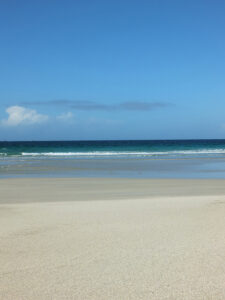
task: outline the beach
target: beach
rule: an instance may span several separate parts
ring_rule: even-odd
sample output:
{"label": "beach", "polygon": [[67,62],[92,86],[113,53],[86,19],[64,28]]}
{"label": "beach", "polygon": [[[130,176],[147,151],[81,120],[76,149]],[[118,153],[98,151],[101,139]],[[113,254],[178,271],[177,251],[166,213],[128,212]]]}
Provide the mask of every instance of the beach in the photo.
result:
{"label": "beach", "polygon": [[225,268],[224,264],[225,256],[225,181],[221,179],[163,179],[63,178],[15,178],[0,180],[0,299],[28,300],[69,299],[215,299],[225,299]]}
{"label": "beach", "polygon": [[225,74],[225,1],[127,1],[26,1],[7,1],[0,1],[1,60],[0,119],[0,300],[225,300],[225,86],[224,82]]}

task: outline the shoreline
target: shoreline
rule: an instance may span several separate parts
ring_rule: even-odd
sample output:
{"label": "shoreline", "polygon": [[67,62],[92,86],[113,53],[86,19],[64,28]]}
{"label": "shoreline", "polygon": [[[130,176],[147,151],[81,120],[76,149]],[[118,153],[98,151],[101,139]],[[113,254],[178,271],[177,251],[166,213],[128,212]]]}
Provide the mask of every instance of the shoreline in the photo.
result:
{"label": "shoreline", "polygon": [[225,160],[221,158],[210,158],[204,159],[200,158],[180,159],[100,159],[53,158],[42,159],[34,158],[30,159],[26,158],[21,160],[20,158],[6,159],[1,161],[0,168],[0,178],[4,179],[11,178],[25,178],[29,177],[36,178],[49,178],[53,177],[58,178],[62,177],[79,178],[133,178],[152,179],[156,178],[161,179],[165,178],[170,179],[174,178],[193,179],[197,178],[208,179],[216,178],[219,179],[225,179]]}

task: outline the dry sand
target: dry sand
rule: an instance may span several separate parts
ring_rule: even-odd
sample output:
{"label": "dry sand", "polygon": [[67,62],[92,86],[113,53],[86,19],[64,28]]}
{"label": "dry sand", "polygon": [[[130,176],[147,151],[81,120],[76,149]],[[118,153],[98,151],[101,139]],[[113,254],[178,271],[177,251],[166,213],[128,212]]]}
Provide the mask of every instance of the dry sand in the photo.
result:
{"label": "dry sand", "polygon": [[206,299],[225,300],[225,180],[173,180],[97,179],[7,179],[0,181],[0,299],[9,300],[56,300],[91,299]]}

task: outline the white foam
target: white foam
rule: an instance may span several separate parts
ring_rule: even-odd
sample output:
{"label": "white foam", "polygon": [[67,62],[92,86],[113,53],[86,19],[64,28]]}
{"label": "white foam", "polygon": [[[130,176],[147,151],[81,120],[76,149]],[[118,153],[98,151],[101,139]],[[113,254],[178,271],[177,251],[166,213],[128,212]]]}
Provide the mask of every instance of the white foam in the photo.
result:
{"label": "white foam", "polygon": [[24,152],[23,151],[22,156],[74,156],[85,157],[102,156],[150,156],[177,155],[188,155],[209,154],[225,154],[225,149],[202,149],[200,150],[190,150],[158,151],[149,152],[143,151],[104,151],[82,152]]}
{"label": "white foam", "polygon": [[[128,155],[151,155],[151,153],[149,152],[118,152],[108,151],[110,152],[102,151],[98,151],[94,152],[47,152],[35,153],[31,153],[23,152],[22,155],[25,156],[103,156]],[[160,152],[156,152],[157,154]]]}

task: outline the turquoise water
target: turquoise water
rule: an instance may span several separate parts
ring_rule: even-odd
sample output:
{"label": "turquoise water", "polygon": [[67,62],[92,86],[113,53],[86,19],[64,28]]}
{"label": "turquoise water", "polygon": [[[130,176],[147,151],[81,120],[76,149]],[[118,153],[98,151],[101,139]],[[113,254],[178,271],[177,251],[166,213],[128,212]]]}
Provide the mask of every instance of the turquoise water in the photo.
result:
{"label": "turquoise water", "polygon": [[10,156],[33,157],[55,157],[57,156],[78,158],[111,158],[147,158],[145,157],[153,158],[166,158],[217,157],[225,157],[225,140],[164,140],[156,141],[149,140],[145,141],[63,141],[27,142],[0,142],[0,157]]}
{"label": "turquoise water", "polygon": [[42,142],[0,142],[0,178],[13,177],[97,177],[120,177],[153,178],[225,178],[225,140],[169,140],[154,141],[62,141],[52,142],[48,141]]}

